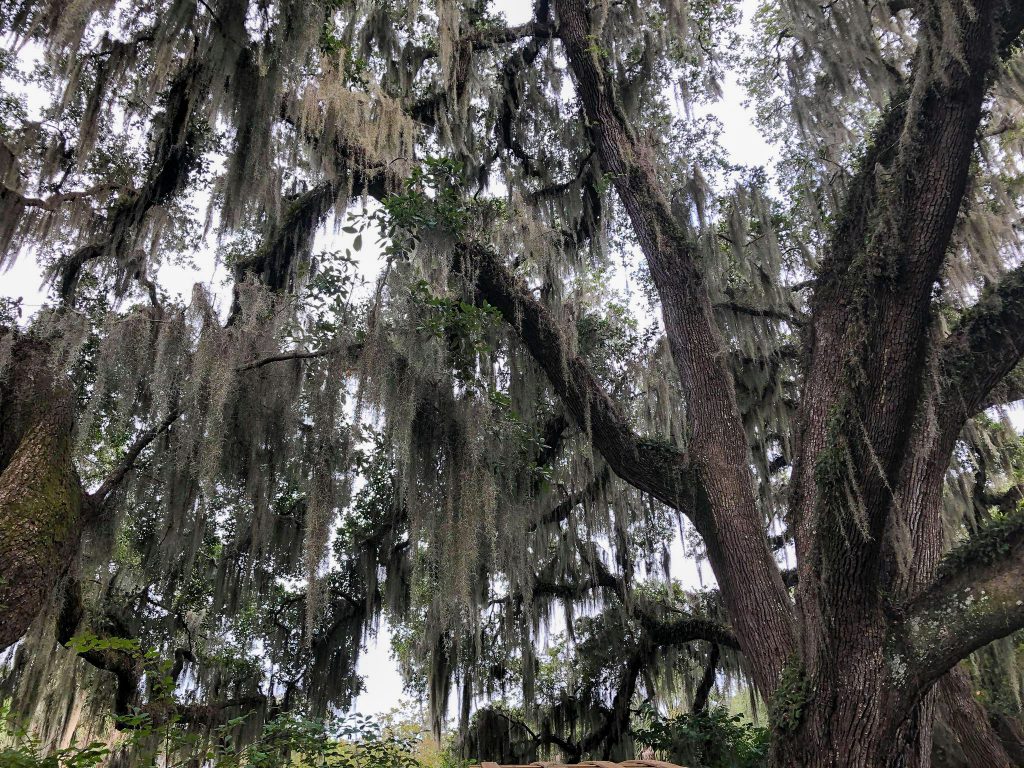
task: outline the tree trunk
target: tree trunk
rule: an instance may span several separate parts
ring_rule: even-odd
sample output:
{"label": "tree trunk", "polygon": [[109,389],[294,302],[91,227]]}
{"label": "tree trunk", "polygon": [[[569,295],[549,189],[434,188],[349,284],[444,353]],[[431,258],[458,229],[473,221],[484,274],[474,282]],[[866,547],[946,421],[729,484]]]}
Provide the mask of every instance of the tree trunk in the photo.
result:
{"label": "tree trunk", "polygon": [[897,744],[899,725],[909,711],[887,653],[884,624],[876,623],[863,625],[859,631],[843,631],[838,644],[832,646],[829,653],[822,654],[813,679],[795,666],[788,668],[770,704],[770,715],[773,727],[773,765],[788,768],[877,768],[891,764],[891,757],[906,750]]}
{"label": "tree trunk", "polygon": [[0,470],[0,651],[10,646],[23,635],[62,577],[80,538],[84,495],[72,461],[74,396],[67,381],[55,381],[47,366],[46,346],[26,339],[15,345],[16,368],[0,395],[0,424],[4,426]]}

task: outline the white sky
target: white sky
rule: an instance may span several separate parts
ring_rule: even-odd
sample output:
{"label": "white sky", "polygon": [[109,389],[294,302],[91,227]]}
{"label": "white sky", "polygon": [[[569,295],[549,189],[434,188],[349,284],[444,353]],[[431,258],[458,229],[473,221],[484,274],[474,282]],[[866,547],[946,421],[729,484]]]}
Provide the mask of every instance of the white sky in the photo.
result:
{"label": "white sky", "polygon": [[[718,117],[722,124],[721,144],[735,163],[746,165],[770,165],[777,153],[755,129],[751,112],[742,105],[745,93],[730,74],[723,84],[724,95],[722,101],[705,111]],[[367,691],[356,700],[353,709],[365,714],[382,714],[398,706],[403,697],[402,682],[395,662],[390,653],[390,629],[382,619],[378,636],[368,641],[357,670],[364,678]],[[162,267],[156,281],[170,293],[188,299],[194,283],[200,282],[223,294],[224,269],[219,267],[212,249],[197,260],[197,268],[169,265]],[[0,275],[0,296],[23,299],[26,315],[34,314],[46,299],[39,266],[29,254],[25,254]],[[713,578],[707,568],[700,572],[693,560],[685,557],[678,536],[672,547],[673,576],[688,587],[713,584]],[[532,3],[528,0],[496,0],[495,7],[505,14],[510,24],[524,23],[532,17]],[[344,249],[349,235],[326,233],[318,237],[317,250]],[[371,248],[364,248],[359,255],[363,272],[368,278],[379,271],[374,263],[377,259]],[[751,0],[743,0],[742,6],[746,21],[756,4]],[[39,93],[40,103],[49,96]],[[425,706],[425,702],[410,702],[417,706]]]}

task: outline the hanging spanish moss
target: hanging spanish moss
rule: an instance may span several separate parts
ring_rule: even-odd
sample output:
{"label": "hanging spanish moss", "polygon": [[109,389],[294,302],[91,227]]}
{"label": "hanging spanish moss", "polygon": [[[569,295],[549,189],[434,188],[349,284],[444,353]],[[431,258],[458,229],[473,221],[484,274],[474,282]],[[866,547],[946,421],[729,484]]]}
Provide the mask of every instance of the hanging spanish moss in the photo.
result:
{"label": "hanging spanish moss", "polygon": [[[839,296],[862,312],[835,337],[816,336],[814,293],[823,282],[897,275],[907,218],[899,205],[928,124],[906,120],[952,88],[949,67],[969,60],[968,14],[953,3],[765,2],[752,19],[755,44],[740,48],[738,9],[728,2],[588,2],[585,57],[572,59],[565,3],[537,1],[531,21],[512,26],[486,2],[337,2],[333,0],[0,0],[0,29],[12,52],[0,55],[0,269],[37,260],[50,298],[38,312],[0,303],[0,425],[6,432],[0,474],[45,407],[26,404],[37,391],[62,392],[73,411],[53,444],[70,446],[61,469],[75,502],[67,552],[5,663],[0,696],[46,749],[104,739],[124,765],[158,753],[160,739],[126,734],[148,728],[195,738],[176,757],[227,742],[248,744],[283,713],[324,717],[353,706],[361,650],[387,620],[408,685],[424,698],[438,734],[453,710],[465,754],[506,762],[632,758],[641,746],[630,724],[672,710],[698,714],[744,691],[754,717],[766,675],[742,649],[725,579],[700,590],[679,585],[673,553],[721,567],[722,545],[703,540],[734,521],[693,485],[707,442],[691,362],[672,322],[705,322],[741,443],[731,462],[769,549],[761,552],[781,605],[831,566],[788,570],[798,526],[801,398],[815,344],[854,347],[829,386],[852,394],[829,412],[830,431],[808,477],[822,486],[820,527],[837,533],[823,559],[877,544],[895,581],[916,579],[912,500],[854,408],[871,383],[865,373],[875,282]],[[1019,269],[1024,53],[999,41],[964,195],[928,288],[907,441],[937,445],[951,370],[939,352]],[[1005,404],[1019,401],[1019,380],[1007,376],[1005,389],[970,407],[942,475],[940,555],[1015,519],[1021,498],[1021,441]],[[775,168],[738,166],[724,151],[712,109],[738,70],[779,158]],[[1010,640],[971,656],[969,674],[1019,714],[1022,674]],[[896,503],[883,529],[875,527],[864,472]],[[868,256],[829,267],[855,229]],[[690,283],[668,308],[663,285],[674,280]],[[667,268],[649,257],[655,248],[672,250]],[[663,218],[646,230],[636,224],[654,209]]]}

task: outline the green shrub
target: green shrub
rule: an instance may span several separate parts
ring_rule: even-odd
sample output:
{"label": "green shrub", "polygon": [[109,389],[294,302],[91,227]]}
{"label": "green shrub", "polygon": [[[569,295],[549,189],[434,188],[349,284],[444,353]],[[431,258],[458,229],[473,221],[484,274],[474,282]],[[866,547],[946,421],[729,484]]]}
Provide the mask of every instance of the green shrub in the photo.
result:
{"label": "green shrub", "polygon": [[639,751],[644,748],[651,748],[666,760],[694,768],[766,768],[768,759],[769,737],[768,729],[756,726],[737,715],[731,715],[725,707],[716,706],[703,713],[687,713],[667,718],[653,711],[647,713],[640,726],[634,728],[634,738]]}

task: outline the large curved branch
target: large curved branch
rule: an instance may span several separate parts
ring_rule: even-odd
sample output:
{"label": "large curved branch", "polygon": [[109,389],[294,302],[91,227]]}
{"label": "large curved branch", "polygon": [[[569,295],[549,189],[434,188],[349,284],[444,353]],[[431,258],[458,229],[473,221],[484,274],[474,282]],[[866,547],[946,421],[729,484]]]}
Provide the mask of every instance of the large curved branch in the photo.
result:
{"label": "large curved branch", "polygon": [[1014,513],[1000,521],[987,525],[969,541],[953,549],[942,561],[936,580],[907,606],[902,626],[902,639],[910,653],[909,661],[915,682],[923,689],[977,649],[1024,627],[1024,514]]}
{"label": "large curved branch", "polygon": [[480,296],[500,311],[505,320],[513,327],[537,364],[544,370],[556,393],[577,425],[589,438],[616,474],[630,484],[696,519],[703,515],[702,508],[695,503],[696,493],[687,456],[671,445],[644,440],[639,437],[583,359],[572,351],[561,328],[545,307],[536,300],[523,282],[515,277],[493,250],[479,243],[471,243],[462,246],[462,253],[468,262],[463,269],[466,274],[476,274]]}

